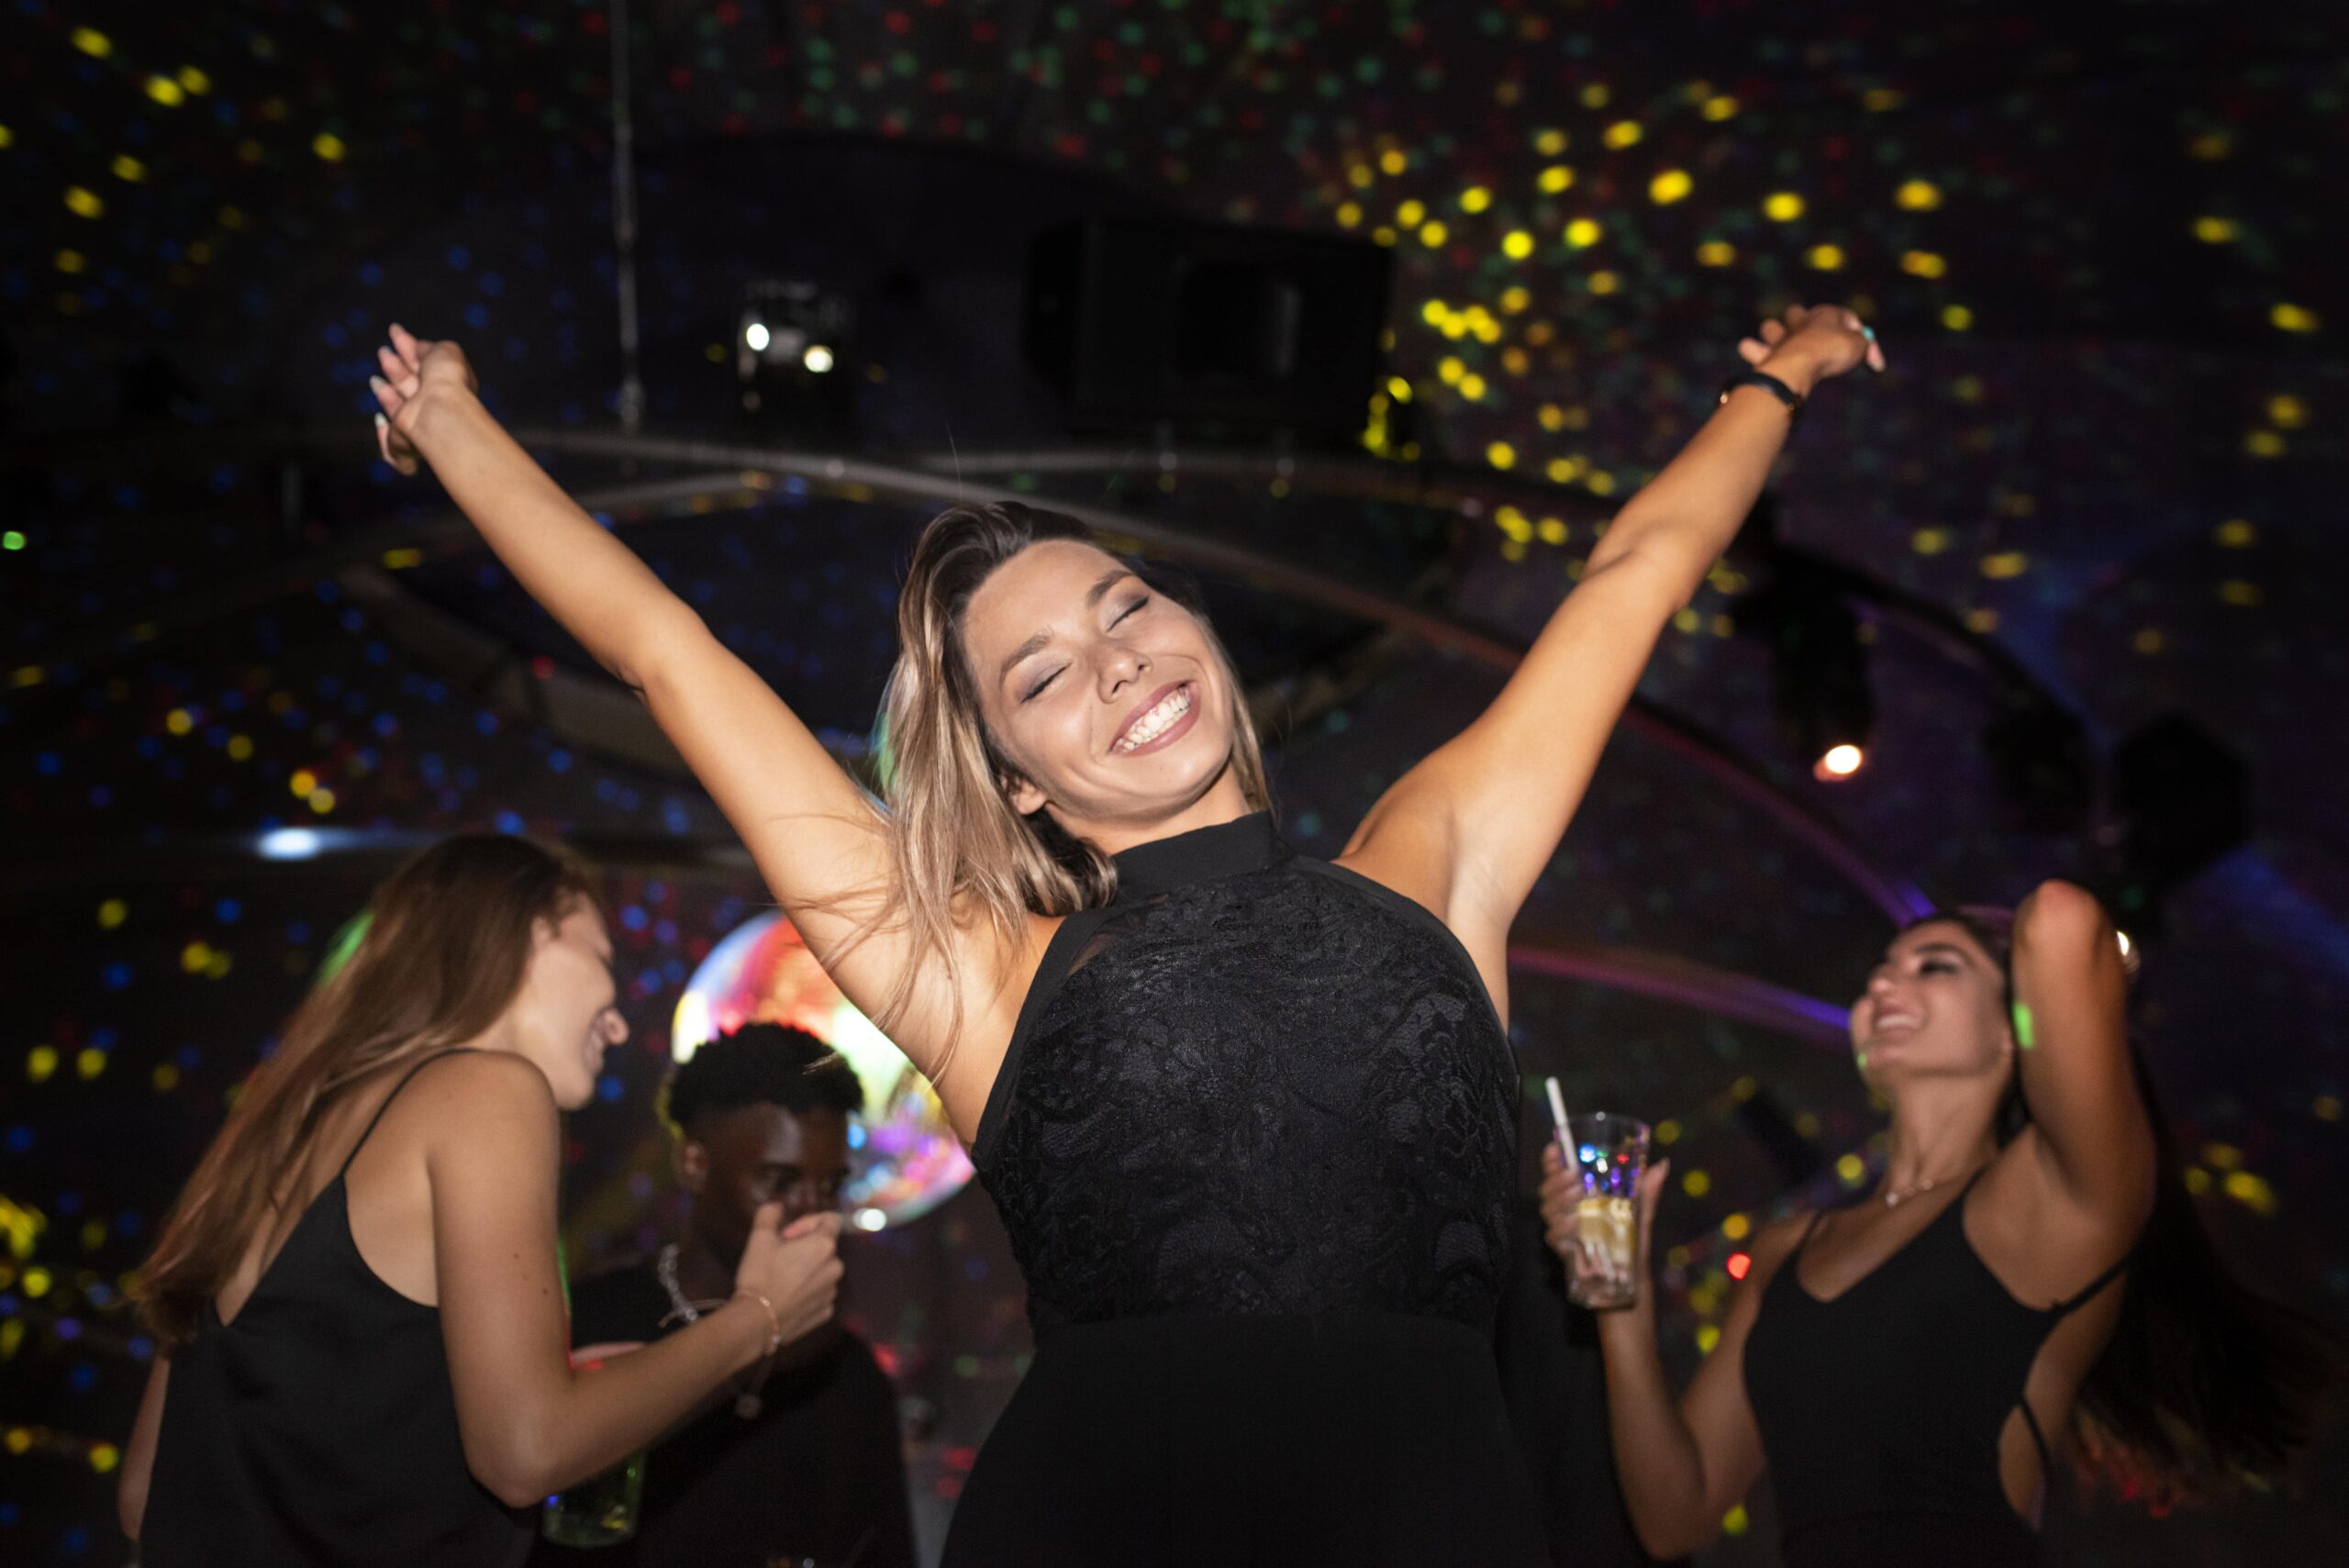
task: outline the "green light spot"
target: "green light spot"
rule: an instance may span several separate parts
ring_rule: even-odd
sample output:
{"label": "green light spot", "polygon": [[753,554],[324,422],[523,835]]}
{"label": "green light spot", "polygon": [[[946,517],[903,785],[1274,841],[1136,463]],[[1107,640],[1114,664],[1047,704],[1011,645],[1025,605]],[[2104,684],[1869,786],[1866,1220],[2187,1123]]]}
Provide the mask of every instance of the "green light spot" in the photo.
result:
{"label": "green light spot", "polygon": [[25,548],[27,541],[26,536],[20,531],[11,529],[0,534],[0,550],[10,551],[18,551]]}
{"label": "green light spot", "polygon": [[2027,1051],[2035,1048],[2035,1028],[2032,1015],[2029,1006],[2018,1001],[2013,1007],[2013,1020],[2014,1031],[2020,1047]]}

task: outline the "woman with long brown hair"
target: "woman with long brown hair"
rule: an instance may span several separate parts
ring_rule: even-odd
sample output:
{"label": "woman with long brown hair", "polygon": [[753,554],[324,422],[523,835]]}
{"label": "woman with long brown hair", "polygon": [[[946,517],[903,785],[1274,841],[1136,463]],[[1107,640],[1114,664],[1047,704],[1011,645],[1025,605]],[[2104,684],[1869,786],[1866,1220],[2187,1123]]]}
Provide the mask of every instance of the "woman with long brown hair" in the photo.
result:
{"label": "woman with long brown hair", "polygon": [[[2014,912],[1974,906],[1932,914],[1897,934],[1851,1013],[1860,1073],[1887,1102],[1892,1125],[1882,1179],[1849,1207],[1779,1221],[1756,1236],[1717,1344],[1676,1404],[1659,1357],[1646,1248],[1668,1161],[1647,1173],[1639,1196],[1641,1299],[1598,1318],[1617,1471],[1636,1532],[1652,1554],[1678,1558],[1707,1543],[1765,1468],[1772,1473],[1789,1567],[2021,1568],[2038,1561],[2036,1528],[2059,1451],[2156,1507],[2275,1481],[2303,1444],[2337,1362],[2314,1322],[2237,1283],[2203,1229],[2126,1032],[2123,947],[2093,896],[2075,885],[2047,883]],[[1578,1187],[1551,1148],[1542,1201],[1551,1240],[1571,1270],[1586,1266],[1575,1235]]]}
{"label": "woman with long brown hair", "polygon": [[1882,355],[1849,310],[1795,308],[1739,346],[1749,364],[1685,451],[1624,506],[1522,665],[1484,715],[1391,787],[1333,863],[1297,856],[1274,830],[1261,762],[1229,658],[1195,606],[1067,518],[1012,503],[953,508],[923,531],[899,603],[900,655],[886,695],[887,808],[875,807],[784,704],[618,540],[566,497],[484,410],[462,352],[394,328],[375,385],[383,455],[406,472],[426,462],[524,587],[649,706],[747,843],[770,887],[827,969],[930,1075],[1003,1217],[1028,1283],[1038,1355],[963,1488],[945,1560],[962,1565],[1227,1562],[1533,1564],[1546,1558],[1505,1422],[1488,1339],[1506,1249],[1517,1085],[1505,1028],[1507,929],[1556,847],[1664,625],[1693,593],[1752,505],[1804,394]]}
{"label": "woman with long brown hair", "polygon": [[837,1284],[836,1216],[782,1228],[780,1205],[770,1206],[744,1252],[731,1300],[691,1328],[585,1376],[572,1372],[555,1238],[560,1113],[591,1100],[605,1050],[625,1038],[590,869],[570,854],[514,837],[464,835],[423,851],[377,890],[357,949],[293,1016],[279,1048],[248,1080],[166,1224],[140,1282],[140,1307],[161,1344],[128,1448],[121,1485],[121,1521],[149,1566],[282,1562],[495,1564],[518,1562],[529,1546],[532,1504],[641,1448],[729,1376],[828,1318]]}

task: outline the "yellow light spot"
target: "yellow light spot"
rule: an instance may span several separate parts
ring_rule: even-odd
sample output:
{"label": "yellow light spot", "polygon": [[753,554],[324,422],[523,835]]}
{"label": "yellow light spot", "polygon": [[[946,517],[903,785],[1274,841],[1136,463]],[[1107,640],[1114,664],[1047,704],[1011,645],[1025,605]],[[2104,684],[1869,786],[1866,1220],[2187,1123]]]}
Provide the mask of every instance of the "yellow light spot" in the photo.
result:
{"label": "yellow light spot", "polygon": [[1700,113],[1705,120],[1716,122],[1722,121],[1733,117],[1739,109],[1739,102],[1733,95],[1717,95],[1707,99],[1701,106]]}
{"label": "yellow light spot", "polygon": [[1693,634],[1699,630],[1702,621],[1700,614],[1692,607],[1685,606],[1674,613],[1672,623],[1675,629],[1685,634]]}
{"label": "yellow light spot", "polygon": [[1653,1133],[1656,1143],[1660,1146],[1670,1146],[1677,1141],[1682,1132],[1681,1124],[1675,1118],[1667,1118],[1656,1124]]}
{"label": "yellow light spot", "polygon": [[1896,204],[1904,209],[1913,211],[1930,211],[1937,209],[1943,199],[1938,186],[1922,178],[1913,178],[1903,183],[1895,192]]}
{"label": "yellow light spot", "polygon": [[1505,290],[1500,298],[1501,308],[1506,314],[1520,314],[1528,307],[1531,298],[1530,291],[1522,284],[1511,286]]}
{"label": "yellow light spot", "polygon": [[1580,468],[1578,460],[1569,457],[1557,457],[1550,460],[1545,466],[1545,475],[1552,483],[1564,484],[1572,481]]}
{"label": "yellow light spot", "polygon": [[1531,256],[1535,247],[1535,240],[1531,233],[1522,229],[1511,231],[1503,238],[1502,248],[1504,253],[1511,259],[1521,260]]}
{"label": "yellow light spot", "polygon": [[2219,584],[2218,596],[2222,602],[2236,607],[2255,607],[2263,602],[2263,592],[2257,584],[2242,580],[2229,580]]}
{"label": "yellow light spot", "polygon": [[84,187],[72,186],[65,191],[63,199],[67,207],[80,217],[94,219],[103,215],[105,208],[104,200]]}
{"label": "yellow light spot", "polygon": [[1564,151],[1568,144],[1568,136],[1564,131],[1553,128],[1547,128],[1537,133],[1534,139],[1535,150],[1542,156],[1553,157]]}
{"label": "yellow light spot", "polygon": [[184,102],[186,95],[181,83],[165,75],[150,75],[146,81],[143,88],[150,98],[162,106],[174,107]]}
{"label": "yellow light spot", "polygon": [[1592,273],[1588,280],[1588,286],[1593,294],[1604,295],[1610,295],[1618,290],[1620,281],[1619,275],[1611,271],[1604,270]]}
{"label": "yellow light spot", "polygon": [[1635,145],[1642,139],[1642,129],[1637,121],[1621,120],[1609,124],[1603,135],[1604,143],[1609,149],[1620,150]]}
{"label": "yellow light spot", "polygon": [[1845,256],[1841,247],[1831,243],[1823,243],[1811,248],[1806,258],[1811,268],[1821,271],[1838,271],[1844,265]]}
{"label": "yellow light spot", "polygon": [[1685,170],[1670,169],[1658,173],[1651,182],[1649,193],[1652,200],[1659,205],[1669,205],[1684,199],[1693,188],[1693,179]]}
{"label": "yellow light spot", "polygon": [[1449,306],[1442,300],[1431,298],[1423,305],[1421,311],[1422,319],[1427,325],[1442,328],[1450,316]]}
{"label": "yellow light spot", "polygon": [[35,1298],[45,1296],[51,1287],[52,1280],[50,1271],[44,1267],[35,1265],[25,1270],[22,1278],[22,1285],[26,1295]]}
{"label": "yellow light spot", "polygon": [[1499,548],[1499,552],[1503,560],[1511,562],[1522,562],[1528,556],[1528,546],[1523,542],[1513,539],[1504,539]]}
{"label": "yellow light spot", "polygon": [[1734,1505],[1723,1517],[1721,1528],[1724,1534],[1733,1537],[1742,1536],[1750,1527],[1750,1518],[1744,1505]]}
{"label": "yellow light spot", "polygon": [[1855,1153],[1846,1152],[1836,1161],[1835,1170],[1839,1180],[1848,1186],[1855,1186],[1865,1178],[1865,1162]]}
{"label": "yellow light spot", "polygon": [[2317,1096],[2312,1106],[2313,1114],[2321,1119],[2336,1122],[2342,1118],[2343,1104],[2339,1097],[2330,1095]]}
{"label": "yellow light spot", "polygon": [[94,1445],[89,1453],[89,1461],[95,1472],[103,1474],[112,1472],[118,1466],[120,1460],[120,1451],[115,1444],[100,1442]]}
{"label": "yellow light spot", "polygon": [[2227,1173],[2222,1184],[2225,1194],[2263,1215],[2273,1215],[2277,1206],[2273,1189],[2266,1180],[2247,1171],[2235,1171]]}
{"label": "yellow light spot", "polygon": [[321,787],[311,792],[307,797],[307,804],[316,814],[323,815],[332,810],[336,803],[336,797],[332,789]]}
{"label": "yellow light spot", "polygon": [[1481,400],[1486,389],[1486,384],[1482,376],[1472,372],[1465,374],[1461,378],[1458,388],[1463,396],[1471,401]]}
{"label": "yellow light spot", "polygon": [[1514,467],[1517,456],[1514,447],[1505,441],[1496,441],[1487,446],[1486,454],[1487,462],[1496,468],[1506,470]]}
{"label": "yellow light spot", "polygon": [[2307,408],[2300,399],[2289,395],[2278,395],[2269,399],[2267,409],[2269,420],[2280,428],[2293,429],[2302,428],[2307,422]]}
{"label": "yellow light spot", "polygon": [[85,1080],[94,1079],[102,1073],[106,1064],[106,1052],[95,1048],[85,1048],[77,1054],[76,1066],[79,1076]]}
{"label": "yellow light spot", "polygon": [[116,156],[109,167],[116,177],[129,183],[138,183],[144,180],[146,173],[145,166],[138,160],[127,154]]}
{"label": "yellow light spot", "polygon": [[1720,1342],[1720,1329],[1717,1325],[1707,1323],[1699,1326],[1695,1334],[1695,1341],[1701,1354],[1710,1354]]}
{"label": "yellow light spot", "polygon": [[1929,556],[1940,554],[1949,548],[1953,537],[1948,529],[1937,527],[1928,527],[1917,529],[1912,535],[1911,541],[1912,549],[1919,554]]}
{"label": "yellow light spot", "polygon": [[1966,331],[1973,326],[1973,314],[1969,308],[1962,305],[1953,304],[1944,307],[1941,313],[1941,320],[1945,328],[1954,331]]}
{"label": "yellow light spot", "polygon": [[2233,1146],[2221,1142],[2213,1142],[2206,1144],[2201,1156],[2204,1162],[2221,1171],[2232,1171],[2242,1167],[2243,1158],[2241,1151]]}
{"label": "yellow light spot", "polygon": [[2232,220],[2215,216],[2205,215],[2196,218],[2193,225],[2193,233],[2198,239],[2207,244],[2221,244],[2231,242],[2238,237],[2238,226]]}
{"label": "yellow light spot", "polygon": [[2165,639],[2163,632],[2159,628],[2146,628],[2136,632],[2132,638],[2132,644],[2133,651],[2142,655],[2154,655],[2162,651]]}
{"label": "yellow light spot", "polygon": [[2189,1194],[2198,1196],[2207,1193],[2210,1185],[2210,1173],[2198,1165],[2188,1168],[2184,1173],[2184,1183]]}
{"label": "yellow light spot", "polygon": [[173,1063],[160,1063],[151,1071],[150,1081],[153,1088],[160,1093],[169,1093],[176,1087],[180,1080],[180,1071]]}
{"label": "yellow light spot", "polygon": [[1684,1193],[1690,1197],[1703,1197],[1710,1189],[1709,1174],[1702,1169],[1692,1169],[1684,1174],[1681,1184]]}
{"label": "yellow light spot", "polygon": [[322,132],[313,139],[312,150],[320,158],[330,162],[341,161],[347,150],[346,145],[340,137],[330,132]]}
{"label": "yellow light spot", "polygon": [[1570,222],[1564,230],[1564,238],[1568,245],[1576,249],[1585,249],[1597,243],[1602,236],[1603,230],[1599,223],[1590,217],[1579,217]]}
{"label": "yellow light spot", "polygon": [[70,35],[70,40],[75,49],[94,58],[104,59],[110,55],[113,45],[106,35],[88,27],[81,27],[73,29]]}
{"label": "yellow light spot", "polygon": [[35,1084],[46,1082],[54,1073],[59,1062],[59,1054],[55,1047],[40,1044],[28,1052],[26,1067],[28,1079]]}
{"label": "yellow light spot", "polygon": [[24,688],[40,684],[46,676],[43,667],[39,665],[20,666],[12,673],[10,680],[11,686]]}
{"label": "yellow light spot", "polygon": [[2246,519],[2236,518],[2225,521],[2215,530],[2214,537],[2217,543],[2222,547],[2233,549],[2249,548],[2257,542],[2257,531],[2254,526]]}
{"label": "yellow light spot", "polygon": [[1928,279],[1936,279],[1945,275],[1947,269],[1946,260],[1937,253],[1922,250],[1910,250],[1902,254],[1901,264],[1903,270],[1912,275]]}
{"label": "yellow light spot", "polygon": [[1431,220],[1420,228],[1418,237],[1424,247],[1431,249],[1442,247],[1448,236],[1448,229],[1442,221]]}
{"label": "yellow light spot", "polygon": [[1862,102],[1864,108],[1870,112],[1886,112],[1900,106],[1905,100],[1905,95],[1896,89],[1884,87],[1871,88],[1863,95]]}
{"label": "yellow light spot", "polygon": [[318,787],[317,776],[309,769],[297,769],[289,779],[289,790],[298,797],[306,797]]}
{"label": "yellow light spot", "polygon": [[2297,333],[2311,333],[2317,331],[2321,323],[2314,313],[2300,306],[2289,303],[2279,303],[2273,307],[2270,317],[2272,324],[2280,329]]}
{"label": "yellow light spot", "polygon": [[1982,606],[1970,609],[1965,613],[1964,621],[1967,628],[1979,634],[1987,635],[1996,631],[1999,623],[1999,616],[1995,608]]}
{"label": "yellow light spot", "polygon": [[166,728],[173,735],[185,735],[195,728],[193,715],[186,709],[183,707],[172,710],[166,717]]}
{"label": "yellow light spot", "polygon": [[1490,206],[1492,198],[1491,193],[1486,187],[1472,186],[1464,191],[1459,199],[1459,204],[1463,211],[1473,215],[1484,211]]}
{"label": "yellow light spot", "polygon": [[1580,89],[1579,101],[1584,107],[1596,109],[1606,106],[1610,96],[1610,91],[1607,84],[1594,82]]}
{"label": "yellow light spot", "polygon": [[1411,386],[1408,381],[1399,375],[1389,377],[1386,384],[1389,395],[1396,403],[1408,403],[1411,398]]}
{"label": "yellow light spot", "polygon": [[192,65],[181,68],[177,78],[180,83],[188,93],[199,95],[208,93],[212,84],[209,76],[200,68]]}
{"label": "yellow light spot", "polygon": [[1981,573],[1986,577],[1997,580],[2011,579],[2022,575],[2028,567],[2028,557],[2021,551],[2003,551],[1986,556],[1980,563]]}
{"label": "yellow light spot", "polygon": [[128,909],[126,902],[118,898],[110,898],[102,902],[97,912],[97,921],[102,929],[114,929],[118,928],[127,920]]}
{"label": "yellow light spot", "polygon": [[1363,217],[1363,210],[1358,204],[1350,201],[1342,204],[1336,209],[1336,217],[1341,227],[1353,228],[1359,225]]}
{"label": "yellow light spot", "polygon": [[4,150],[13,145],[13,133],[8,127],[4,124],[0,124],[0,150]]}
{"label": "yellow light spot", "polygon": [[1512,505],[1503,505],[1495,511],[1495,524],[1508,538],[1521,543],[1531,539],[1532,533],[1531,523],[1521,509]]}
{"label": "yellow light spot", "polygon": [[1562,164],[1546,167],[1537,179],[1538,189],[1546,194],[1557,194],[1569,188],[1575,181],[1575,172],[1571,167]]}
{"label": "yellow light spot", "polygon": [[2188,154],[2200,161],[2213,161],[2224,159],[2232,150],[2230,137],[2219,132],[2207,132],[2194,138],[2188,143]]}
{"label": "yellow light spot", "polygon": [[2282,456],[2286,450],[2286,442],[2280,433],[2266,429],[2254,429],[2245,433],[2244,449],[2248,455],[2260,458],[2273,458]]}
{"label": "yellow light spot", "polygon": [[1733,1213],[1721,1222],[1720,1229],[1725,1238],[1733,1241],[1742,1240],[1751,1233],[1752,1222],[1749,1217],[1742,1213]]}
{"label": "yellow light spot", "polygon": [[1349,167],[1347,176],[1350,184],[1358,189],[1366,189],[1375,183],[1375,173],[1370,164],[1357,163]]}
{"label": "yellow light spot", "polygon": [[1805,210],[1805,200],[1796,192],[1782,191],[1769,195],[1763,202],[1764,216],[1774,221],[1787,222],[1799,217]]}
{"label": "yellow light spot", "polygon": [[1602,470],[1595,470],[1589,473],[1585,482],[1586,488],[1595,494],[1602,496],[1611,495],[1617,486],[1613,474]]}
{"label": "yellow light spot", "polygon": [[1408,167],[1408,156],[1399,150],[1389,149],[1381,155],[1379,165],[1383,172],[1390,176],[1401,175]]}
{"label": "yellow light spot", "polygon": [[207,943],[201,940],[190,941],[184,949],[181,957],[181,962],[184,973],[194,973],[201,972],[210,961],[212,951]]}
{"label": "yellow light spot", "polygon": [[1372,232],[1373,242],[1383,247],[1392,248],[1397,242],[1397,233],[1393,228],[1382,225],[1375,228]]}
{"label": "yellow light spot", "polygon": [[1564,411],[1553,402],[1541,405],[1537,412],[1537,421],[1545,431],[1555,431],[1564,428],[1565,421]]}
{"label": "yellow light spot", "polygon": [[80,252],[68,249],[59,250],[53,260],[58,270],[70,275],[77,275],[86,269],[86,260]]}
{"label": "yellow light spot", "polygon": [[1537,536],[1543,544],[1555,547],[1564,545],[1568,537],[1568,528],[1561,518],[1546,517],[1538,521],[1536,531]]}
{"label": "yellow light spot", "polygon": [[250,737],[240,734],[230,737],[225,751],[231,760],[240,762],[249,759],[253,753],[254,744]]}
{"label": "yellow light spot", "polygon": [[1734,245],[1727,241],[1715,239],[1701,243],[1697,249],[1696,255],[1699,264],[1709,267],[1722,267],[1733,264],[1737,254]]}
{"label": "yellow light spot", "polygon": [[1511,375],[1521,376],[1527,373],[1531,367],[1530,358],[1523,348],[1513,345],[1503,350],[1501,357],[1502,367]]}
{"label": "yellow light spot", "polygon": [[[232,955],[224,950],[214,950],[203,971],[206,977],[217,980],[226,977],[232,966]],[[314,795],[311,801],[315,806],[317,796]],[[318,793],[331,795],[329,792],[322,791]]]}
{"label": "yellow light spot", "polygon": [[1416,228],[1426,217],[1426,209],[1423,203],[1413,199],[1405,201],[1397,207],[1396,217],[1397,224],[1404,228]]}

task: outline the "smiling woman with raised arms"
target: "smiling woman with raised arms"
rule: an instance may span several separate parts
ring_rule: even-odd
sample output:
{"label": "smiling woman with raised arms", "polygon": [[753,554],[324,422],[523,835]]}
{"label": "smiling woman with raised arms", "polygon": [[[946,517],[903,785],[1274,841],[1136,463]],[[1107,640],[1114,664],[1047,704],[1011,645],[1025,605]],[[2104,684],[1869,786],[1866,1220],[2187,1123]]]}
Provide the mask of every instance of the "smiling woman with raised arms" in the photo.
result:
{"label": "smiling woman with raised arms", "polygon": [[1683,452],[1623,507],[1520,667],[1482,717],[1398,779],[1331,863],[1296,856],[1273,829],[1261,763],[1230,662],[1197,610],[1066,518],[1011,503],[949,510],[922,533],[899,605],[901,651],[885,706],[895,768],[877,811],[785,706],[623,546],[567,499],[484,409],[462,353],[395,329],[377,384],[384,455],[406,472],[426,462],[523,585],[650,707],[748,844],[768,884],[830,973],[933,1080],[1003,1217],[1027,1279],[1038,1355],[966,1484],[946,1551],[948,1564],[1538,1564],[1548,1560],[1508,1432],[1486,1337],[1506,1259],[1516,1082],[1505,1029],[1507,930],[1553,852],[1664,624],[1693,593],[1754,501],[1802,395],[1881,354],[1849,310],[1795,308],[1739,346],[1750,365]]}

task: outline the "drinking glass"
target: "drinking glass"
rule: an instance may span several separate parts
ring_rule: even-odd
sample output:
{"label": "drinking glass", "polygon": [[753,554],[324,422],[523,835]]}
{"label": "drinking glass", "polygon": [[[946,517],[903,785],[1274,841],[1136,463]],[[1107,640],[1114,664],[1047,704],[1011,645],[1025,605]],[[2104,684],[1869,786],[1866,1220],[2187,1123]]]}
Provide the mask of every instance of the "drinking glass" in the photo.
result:
{"label": "drinking glass", "polygon": [[1637,1193],[1648,1154],[1650,1129],[1645,1123],[1622,1115],[1602,1112],[1573,1116],[1568,1122],[1568,1146],[1562,1151],[1569,1168],[1580,1178],[1581,1194],[1576,1209],[1576,1258],[1569,1269],[1568,1296],[1576,1304],[1598,1311],[1631,1307],[1639,1297]]}

